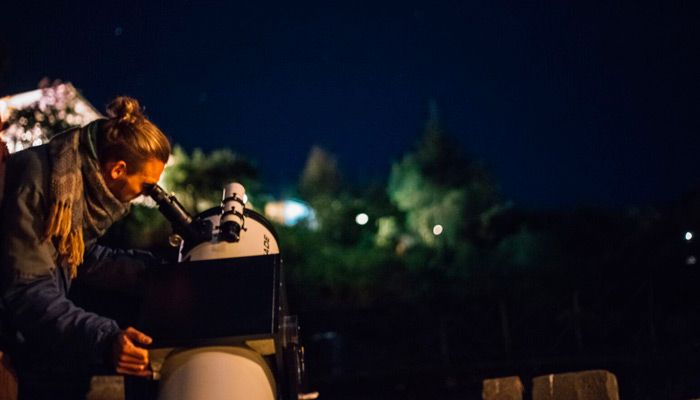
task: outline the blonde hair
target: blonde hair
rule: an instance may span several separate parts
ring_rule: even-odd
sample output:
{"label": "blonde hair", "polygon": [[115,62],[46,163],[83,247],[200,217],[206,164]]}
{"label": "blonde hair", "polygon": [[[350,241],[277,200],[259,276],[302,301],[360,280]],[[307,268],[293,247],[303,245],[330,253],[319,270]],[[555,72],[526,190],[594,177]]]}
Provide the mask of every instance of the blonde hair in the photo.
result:
{"label": "blonde hair", "polygon": [[97,150],[99,159],[101,163],[112,161],[124,160],[127,164],[127,172],[131,174],[138,171],[147,160],[157,159],[166,164],[171,152],[171,146],[168,139],[158,127],[146,118],[140,105],[137,100],[126,96],[118,96],[107,107],[108,119],[102,122],[100,126],[100,136],[97,141]]}

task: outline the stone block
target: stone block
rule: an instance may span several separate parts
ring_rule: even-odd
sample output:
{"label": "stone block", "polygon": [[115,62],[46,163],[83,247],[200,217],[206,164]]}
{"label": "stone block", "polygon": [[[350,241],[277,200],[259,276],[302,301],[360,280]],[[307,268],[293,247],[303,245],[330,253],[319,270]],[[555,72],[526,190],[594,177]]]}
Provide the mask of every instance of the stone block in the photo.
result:
{"label": "stone block", "polygon": [[519,376],[511,376],[507,377],[488,379],[483,380],[482,397],[483,400],[522,400],[523,394],[523,386]]}
{"label": "stone block", "polygon": [[123,376],[113,375],[108,376],[104,375],[92,377],[90,390],[86,396],[86,400],[124,400],[125,396],[124,385],[124,380]]}
{"label": "stone block", "polygon": [[546,375],[533,378],[532,397],[533,400],[619,400],[619,393],[617,380],[614,374],[604,370],[591,370],[586,371]]}

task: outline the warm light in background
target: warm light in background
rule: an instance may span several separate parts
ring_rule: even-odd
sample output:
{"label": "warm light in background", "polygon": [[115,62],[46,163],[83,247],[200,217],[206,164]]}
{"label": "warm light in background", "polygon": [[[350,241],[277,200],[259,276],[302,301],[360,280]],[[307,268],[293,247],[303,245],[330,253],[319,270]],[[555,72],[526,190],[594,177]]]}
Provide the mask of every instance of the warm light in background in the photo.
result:
{"label": "warm light in background", "polygon": [[361,213],[356,216],[355,221],[358,225],[364,225],[368,223],[369,219],[368,215],[364,213]]}
{"label": "warm light in background", "polygon": [[436,236],[440,235],[443,231],[443,229],[442,225],[438,224],[434,226],[432,232],[433,230],[433,234]]}

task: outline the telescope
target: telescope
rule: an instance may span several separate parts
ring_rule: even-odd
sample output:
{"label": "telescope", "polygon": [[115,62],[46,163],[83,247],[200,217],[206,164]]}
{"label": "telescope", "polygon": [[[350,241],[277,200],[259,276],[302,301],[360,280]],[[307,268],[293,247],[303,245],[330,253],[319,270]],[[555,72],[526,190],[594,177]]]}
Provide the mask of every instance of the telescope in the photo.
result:
{"label": "telescope", "polygon": [[174,194],[167,193],[161,186],[153,185],[147,192],[172,226],[171,245],[179,247],[178,262],[156,266],[147,272],[145,282],[146,289],[140,309],[137,327],[150,334],[155,339],[149,352],[154,379],[159,381],[158,400],[244,400],[298,400],[318,398],[318,392],[306,393],[304,355],[300,341],[297,317],[288,313],[284,272],[277,236],[273,226],[260,214],[246,207],[247,197],[243,186],[236,182],[225,185],[220,205],[193,216],[183,207]]}

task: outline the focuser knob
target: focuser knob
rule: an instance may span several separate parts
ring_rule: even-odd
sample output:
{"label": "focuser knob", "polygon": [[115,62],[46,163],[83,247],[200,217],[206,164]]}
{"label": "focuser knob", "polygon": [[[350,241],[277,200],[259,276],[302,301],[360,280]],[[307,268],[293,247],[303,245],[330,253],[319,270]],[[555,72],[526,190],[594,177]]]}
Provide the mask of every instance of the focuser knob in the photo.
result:
{"label": "focuser knob", "polygon": [[169,244],[173,247],[180,247],[183,241],[183,239],[180,235],[176,234],[171,234],[168,239]]}

